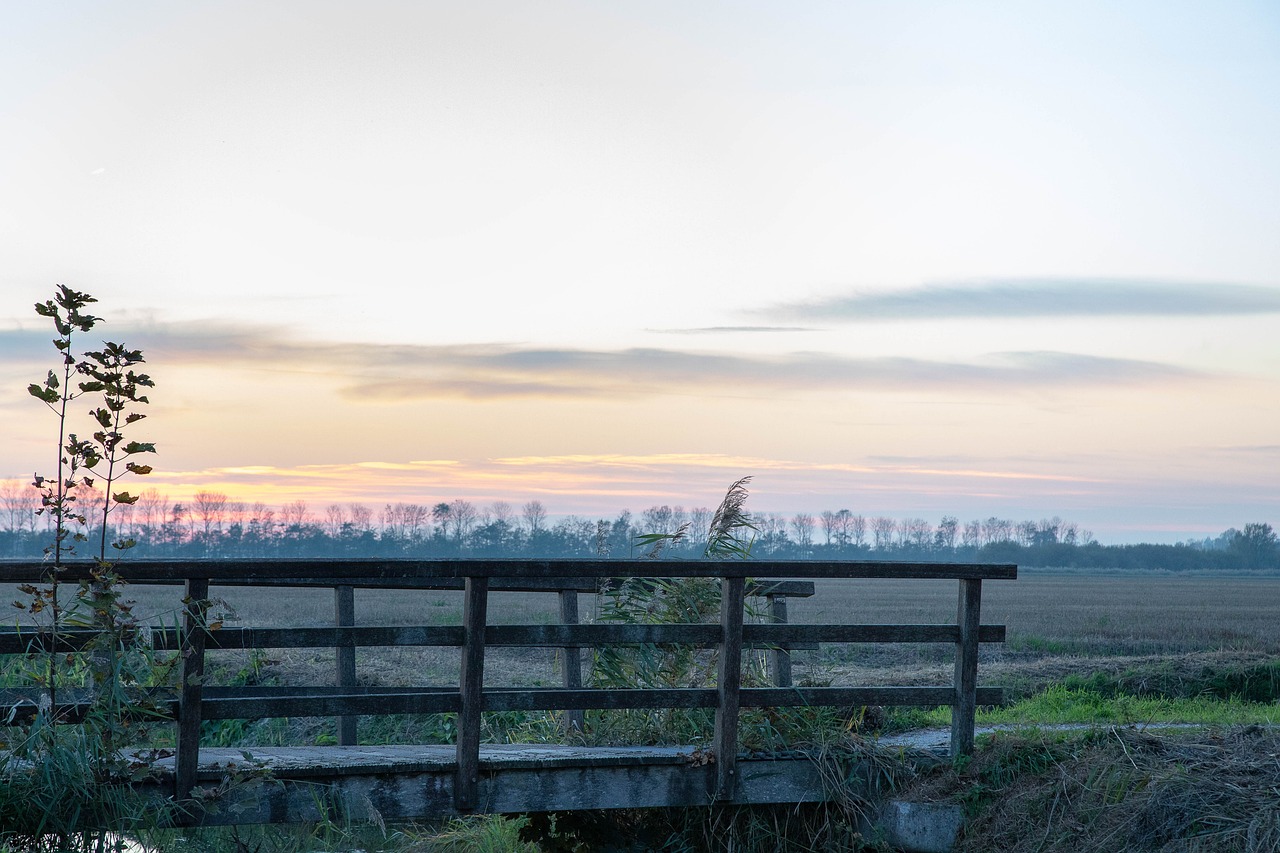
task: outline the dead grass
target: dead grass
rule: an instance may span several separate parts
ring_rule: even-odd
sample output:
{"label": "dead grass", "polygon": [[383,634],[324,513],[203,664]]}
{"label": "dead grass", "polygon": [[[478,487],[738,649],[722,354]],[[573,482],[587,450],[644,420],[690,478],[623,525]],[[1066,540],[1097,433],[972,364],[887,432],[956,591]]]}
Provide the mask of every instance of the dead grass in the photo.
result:
{"label": "dead grass", "polygon": [[969,815],[958,852],[1000,850],[1012,853],[1075,853],[1079,851],[1233,851],[1259,853],[1280,848],[1280,732],[1252,726],[1211,735],[1184,734],[1160,735],[1117,727],[1070,737],[1041,734],[1002,735],[991,738],[962,772],[940,771],[917,782],[900,795],[906,798],[963,803]]}

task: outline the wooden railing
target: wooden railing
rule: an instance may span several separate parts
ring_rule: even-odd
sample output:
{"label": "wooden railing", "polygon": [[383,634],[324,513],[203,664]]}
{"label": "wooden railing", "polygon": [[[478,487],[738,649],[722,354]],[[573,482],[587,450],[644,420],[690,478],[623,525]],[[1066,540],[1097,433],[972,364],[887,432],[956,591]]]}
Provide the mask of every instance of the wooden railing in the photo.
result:
{"label": "wooden railing", "polygon": [[[1005,640],[1004,626],[980,625],[982,580],[1017,578],[1016,565],[840,561],[545,560],[507,559],[404,560],[304,560],[144,561],[122,564],[116,571],[131,584],[184,584],[185,618],[182,627],[151,631],[153,647],[183,652],[180,689],[165,705],[177,723],[176,794],[184,797],[195,785],[202,721],[305,716],[337,716],[340,745],[356,743],[356,715],[457,713],[455,801],[461,811],[475,806],[480,764],[481,714],[486,711],[565,711],[570,725],[580,725],[584,709],[714,708],[714,742],[718,798],[733,796],[740,707],[901,705],[952,706],[952,754],[968,754],[973,748],[975,707],[1002,701],[1001,688],[977,688],[978,644]],[[952,579],[960,582],[956,623],[939,625],[793,624],[786,622],[786,599],[813,594],[812,579]],[[956,647],[954,682],[938,687],[797,687],[791,683],[789,651],[825,643],[876,643],[950,643]],[[582,624],[577,613],[578,592],[597,590],[621,577],[721,579],[720,624]],[[717,680],[713,688],[599,689],[583,686],[578,651],[586,648],[641,643],[686,644],[719,649]],[[334,627],[209,627],[210,586],[331,587],[336,592]],[[220,687],[204,683],[206,652],[211,649],[337,648],[335,687]],[[382,646],[450,646],[460,648],[460,678],[456,687],[365,688],[356,684],[355,648]],[[355,588],[462,589],[462,624],[450,626],[356,626],[354,618]],[[562,688],[484,688],[485,650],[489,646],[561,648],[563,652]],[[548,625],[490,625],[487,619],[488,593],[501,590],[555,593],[560,597],[560,623]],[[48,633],[12,629],[0,632],[0,654],[30,654],[53,646]],[[773,687],[741,686],[743,650],[769,649]],[[49,569],[38,562],[0,562],[0,582],[40,582]],[[28,691],[8,689],[0,694],[12,722],[39,700]],[[744,621],[747,593],[768,598],[770,622]],[[58,708],[72,718],[85,707],[87,697],[63,691]],[[76,650],[92,637],[87,632],[61,631],[58,650]],[[72,566],[61,576],[68,581],[87,576],[88,567]]]}

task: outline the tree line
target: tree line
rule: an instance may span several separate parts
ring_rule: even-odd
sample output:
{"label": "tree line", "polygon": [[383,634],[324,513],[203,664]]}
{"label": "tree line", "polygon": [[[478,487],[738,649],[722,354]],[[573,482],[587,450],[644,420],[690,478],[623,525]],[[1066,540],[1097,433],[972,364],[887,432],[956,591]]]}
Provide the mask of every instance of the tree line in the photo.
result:
{"label": "tree line", "polygon": [[[203,558],[341,556],[442,557],[446,556],[637,557],[646,553],[636,542],[646,534],[680,534],[676,539],[663,539],[664,555],[688,557],[700,554],[714,510],[655,504],[636,515],[626,510],[610,518],[595,519],[574,515],[552,517],[539,499],[516,506],[502,500],[482,505],[463,499],[437,503],[393,502],[376,511],[361,502],[330,503],[317,510],[301,499],[279,507],[235,501],[223,492],[202,490],[181,502],[153,489],[147,489],[133,505],[116,507],[111,535],[137,540],[135,557]],[[1014,562],[1027,566],[1163,569],[1280,569],[1280,545],[1270,524],[1251,523],[1213,537],[1176,544],[1101,545],[1089,531],[1059,518],[1017,521],[995,517],[965,521],[948,514],[935,523],[920,517],[895,518],[840,509],[813,514],[754,514],[756,534],[752,549],[754,556],[788,559],[854,558]],[[37,558],[49,539],[32,489],[17,481],[0,482],[0,555]]]}

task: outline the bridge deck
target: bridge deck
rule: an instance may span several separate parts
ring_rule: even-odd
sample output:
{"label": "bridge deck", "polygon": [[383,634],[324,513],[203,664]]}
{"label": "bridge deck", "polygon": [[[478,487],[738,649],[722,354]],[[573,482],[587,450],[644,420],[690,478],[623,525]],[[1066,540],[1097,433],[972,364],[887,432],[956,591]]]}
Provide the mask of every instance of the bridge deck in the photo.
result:
{"label": "bridge deck", "polygon": [[[207,824],[306,822],[335,818],[397,820],[435,819],[457,815],[453,788],[457,763],[453,745],[202,748],[197,783],[208,795],[196,795],[207,807],[192,818],[194,823]],[[511,813],[597,809],[705,806],[715,803],[716,767],[708,755],[691,746],[580,747],[556,745],[482,745],[476,813]],[[739,758],[736,767],[738,782],[732,802],[741,804],[814,802],[827,798],[818,766],[806,757]],[[172,791],[174,757],[154,758],[152,763],[160,775],[151,786],[158,798]]]}

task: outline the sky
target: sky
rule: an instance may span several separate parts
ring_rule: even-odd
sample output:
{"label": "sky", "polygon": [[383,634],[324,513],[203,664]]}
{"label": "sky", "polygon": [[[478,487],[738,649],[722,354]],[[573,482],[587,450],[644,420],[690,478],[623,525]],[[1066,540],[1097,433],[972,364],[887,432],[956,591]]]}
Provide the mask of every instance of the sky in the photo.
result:
{"label": "sky", "polygon": [[103,323],[88,337],[143,348],[157,386],[135,436],[159,446],[147,485],[182,499],[203,488],[274,505],[302,498],[317,511],[330,502],[542,501],[550,513],[606,517],[656,504],[713,505],[737,477],[753,475],[751,509],[789,514],[846,508],[869,516],[1070,519],[1105,542],[1182,541],[1280,517],[1280,6],[1270,2],[812,2],[68,2],[0,7],[0,480],[51,469],[57,424],[24,389],[55,365],[50,326],[31,309],[60,283],[94,294]]}

